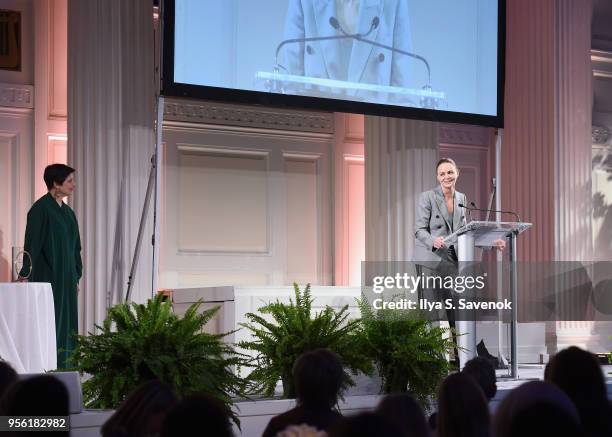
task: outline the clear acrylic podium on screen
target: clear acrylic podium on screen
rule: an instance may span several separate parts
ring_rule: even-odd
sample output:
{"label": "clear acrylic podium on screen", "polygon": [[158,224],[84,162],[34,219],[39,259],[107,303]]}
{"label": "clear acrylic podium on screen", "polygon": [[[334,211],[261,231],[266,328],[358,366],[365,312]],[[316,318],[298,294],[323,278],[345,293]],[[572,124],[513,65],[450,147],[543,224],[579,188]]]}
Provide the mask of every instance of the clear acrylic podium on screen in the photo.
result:
{"label": "clear acrylic podium on screen", "polygon": [[[532,223],[516,222],[473,221],[460,228],[445,239],[445,244],[457,244],[457,254],[459,263],[476,261],[476,248],[491,248],[496,240],[503,239],[507,241],[507,249],[509,256],[510,270],[510,299],[512,303],[510,326],[510,332],[511,378],[517,378],[518,371],[517,348],[517,271],[516,267],[517,257],[517,243],[518,235],[531,227]],[[457,321],[457,331],[463,335],[458,336],[460,366],[463,367],[468,360],[476,356],[476,321]]]}
{"label": "clear acrylic podium on screen", "polygon": [[283,73],[276,71],[271,72],[259,71],[255,75],[255,84],[266,91],[283,94],[308,95],[306,96],[367,101],[373,103],[384,103],[432,109],[447,109],[447,103],[446,94],[441,91],[435,91],[427,85],[420,89],[368,83],[356,82]]}

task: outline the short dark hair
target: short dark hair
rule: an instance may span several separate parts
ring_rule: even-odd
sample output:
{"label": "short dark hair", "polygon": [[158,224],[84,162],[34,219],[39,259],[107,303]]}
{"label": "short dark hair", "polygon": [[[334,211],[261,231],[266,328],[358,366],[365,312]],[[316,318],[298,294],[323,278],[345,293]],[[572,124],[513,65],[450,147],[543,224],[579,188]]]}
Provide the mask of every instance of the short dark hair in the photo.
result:
{"label": "short dark hair", "polygon": [[59,185],[63,184],[70,174],[74,173],[75,169],[64,164],[57,163],[46,166],[44,173],[43,178],[49,191],[54,187],[54,183],[57,183]]}
{"label": "short dark hair", "polygon": [[417,401],[408,393],[393,393],[385,396],[378,405],[376,412],[399,425],[407,435],[414,437],[428,437],[430,433],[429,428],[423,410]]}
{"label": "short dark hair", "polygon": [[443,157],[438,160],[438,161],[435,168],[437,173],[438,167],[444,163],[448,163],[452,165],[458,170],[458,167],[456,163],[452,158],[447,157]]}
{"label": "short dark hair", "polygon": [[[48,374],[44,374],[21,380],[13,384],[4,395],[2,400],[3,404],[1,415],[12,416],[68,416],[69,412],[69,396],[68,391],[64,383],[54,376]],[[58,435],[68,435],[68,432],[57,434]]]}
{"label": "short dark hair", "polygon": [[[233,437],[232,426],[230,422],[230,410],[219,400],[208,395],[202,393],[187,396],[180,400],[170,411],[167,415],[162,425],[160,435],[162,437],[170,437],[179,436],[184,437],[204,435],[208,435],[220,437]],[[202,432],[201,426],[205,428],[205,432]]]}
{"label": "short dark hair", "polygon": [[306,352],[297,359],[293,367],[293,375],[298,403],[305,406],[311,407],[326,407],[331,408],[336,404],[343,380],[344,375],[342,363],[338,355],[330,350],[321,348]]}
{"label": "short dark hair", "polygon": [[462,371],[465,374],[473,378],[483,391],[487,400],[491,400],[495,395],[497,391],[496,378],[495,369],[490,361],[482,357],[475,357],[466,363]]}
{"label": "short dark hair", "polygon": [[2,398],[3,393],[13,384],[18,380],[18,374],[8,362],[0,360],[0,398]]}
{"label": "short dark hair", "polygon": [[170,409],[177,403],[177,398],[172,388],[168,385],[157,380],[152,380],[138,386],[122,403],[114,413],[101,428],[101,432],[102,436],[117,436],[122,431],[131,436],[147,435],[151,430],[152,421],[151,418],[157,415],[165,416]]}
{"label": "short dark hair", "polygon": [[363,437],[386,436],[405,436],[404,431],[395,421],[391,420],[379,413],[371,412],[363,412],[356,415],[346,417],[336,423],[330,430],[328,434],[331,437]]}

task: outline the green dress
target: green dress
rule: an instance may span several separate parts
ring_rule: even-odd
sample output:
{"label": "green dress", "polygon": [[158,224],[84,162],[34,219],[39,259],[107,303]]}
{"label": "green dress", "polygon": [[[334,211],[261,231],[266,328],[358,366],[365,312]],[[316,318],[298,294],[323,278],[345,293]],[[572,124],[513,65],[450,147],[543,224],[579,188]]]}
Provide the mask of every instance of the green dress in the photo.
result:
{"label": "green dress", "polygon": [[[35,202],[28,213],[25,237],[24,250],[30,254],[32,259],[32,273],[29,279],[32,282],[49,282],[52,286],[55,310],[57,357],[57,363],[58,369],[69,368],[68,358],[74,348],[74,341],[73,334],[78,333],[78,312],[77,285],[82,275],[81,246],[77,219],[72,209],[64,203],[60,206],[51,194],[47,194]],[[28,274],[30,263],[26,255],[23,267],[20,273],[23,277]]]}

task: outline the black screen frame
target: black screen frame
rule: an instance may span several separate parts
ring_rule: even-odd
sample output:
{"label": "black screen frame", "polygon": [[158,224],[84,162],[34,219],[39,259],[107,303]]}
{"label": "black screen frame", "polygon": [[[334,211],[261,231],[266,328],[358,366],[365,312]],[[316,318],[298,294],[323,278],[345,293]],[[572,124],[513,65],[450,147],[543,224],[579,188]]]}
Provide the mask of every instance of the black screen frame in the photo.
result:
{"label": "black screen frame", "polygon": [[504,127],[505,50],[506,46],[506,0],[498,0],[497,82],[497,115],[487,115],[398,106],[385,104],[283,94],[179,83],[174,81],[174,46],[175,0],[162,0],[161,20],[163,40],[162,45],[161,94],[170,97],[188,98],[219,102],[255,105],[278,108],[303,109],[330,112],[339,112],[413,119],[441,122],[468,124],[500,128]]}

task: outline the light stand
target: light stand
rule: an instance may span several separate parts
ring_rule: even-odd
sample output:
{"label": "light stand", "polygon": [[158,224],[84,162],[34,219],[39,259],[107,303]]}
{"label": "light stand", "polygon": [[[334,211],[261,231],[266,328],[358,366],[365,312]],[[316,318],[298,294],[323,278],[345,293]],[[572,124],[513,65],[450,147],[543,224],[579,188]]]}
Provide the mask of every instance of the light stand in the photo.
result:
{"label": "light stand", "polygon": [[159,249],[159,229],[158,210],[160,198],[159,183],[159,176],[161,160],[160,152],[161,146],[163,117],[164,97],[158,95],[157,102],[157,110],[156,131],[155,152],[152,157],[147,188],[139,226],[138,234],[131,265],[130,273],[128,277],[127,288],[125,298],[125,302],[129,302],[138,263],[143,236],[152,193],[155,194],[153,213],[153,226],[154,228],[151,243],[153,247],[151,294],[153,296],[157,288]]}

